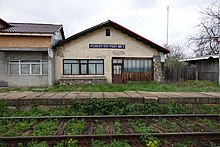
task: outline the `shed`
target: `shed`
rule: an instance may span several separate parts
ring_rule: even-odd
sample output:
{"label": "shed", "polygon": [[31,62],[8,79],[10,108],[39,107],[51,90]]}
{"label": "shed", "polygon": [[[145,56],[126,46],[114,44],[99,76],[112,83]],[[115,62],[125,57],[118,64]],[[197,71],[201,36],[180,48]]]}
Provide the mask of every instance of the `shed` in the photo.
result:
{"label": "shed", "polygon": [[219,77],[219,55],[207,55],[209,56],[205,56],[189,58],[181,60],[181,61],[186,62],[189,64],[192,64],[196,66],[198,71],[198,80],[205,80],[214,81],[218,81]]}

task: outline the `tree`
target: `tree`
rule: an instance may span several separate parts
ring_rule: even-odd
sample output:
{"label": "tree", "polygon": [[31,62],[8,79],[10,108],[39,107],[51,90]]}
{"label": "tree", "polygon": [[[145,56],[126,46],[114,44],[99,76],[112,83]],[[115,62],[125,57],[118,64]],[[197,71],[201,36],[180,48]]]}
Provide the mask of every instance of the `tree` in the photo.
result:
{"label": "tree", "polygon": [[167,58],[165,62],[165,66],[174,67],[182,66],[183,65],[182,62],[179,61],[179,60],[184,58],[184,54],[182,48],[180,46],[174,45],[168,45],[170,46],[164,45],[166,48],[170,50],[170,52],[167,56]]}
{"label": "tree", "polygon": [[201,21],[199,25],[197,26],[199,29],[198,33],[189,37],[189,47],[192,47],[194,52],[196,55],[197,56],[202,56],[207,55],[218,54],[219,53],[218,48],[218,44],[217,40],[216,40],[219,35],[220,27],[220,5],[218,2],[214,2],[216,3],[213,3],[206,8],[201,10],[200,12],[202,17],[201,16]]}

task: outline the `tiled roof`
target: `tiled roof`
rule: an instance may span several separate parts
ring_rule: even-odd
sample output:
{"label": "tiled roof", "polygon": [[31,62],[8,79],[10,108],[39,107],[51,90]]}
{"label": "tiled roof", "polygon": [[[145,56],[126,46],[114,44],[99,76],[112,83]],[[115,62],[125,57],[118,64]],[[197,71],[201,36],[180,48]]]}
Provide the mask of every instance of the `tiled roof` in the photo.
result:
{"label": "tiled roof", "polygon": [[162,52],[166,54],[171,52],[167,49],[147,39],[126,28],[122,26],[117,23],[110,20],[107,21],[102,23],[85,30],[74,35],[73,35],[66,39],[61,41],[57,44],[57,46],[61,46],[66,43],[78,38],[81,36],[85,35],[96,30],[102,28],[100,27],[111,26],[115,28],[115,29],[119,30],[124,33],[128,34],[129,36],[133,37],[137,40],[143,42],[145,44],[149,45],[151,47],[156,49],[160,52]]}
{"label": "tiled roof", "polygon": [[47,34],[53,34],[59,29],[63,26],[61,25],[47,24],[43,24],[27,23],[7,23],[11,26],[1,29],[0,28],[0,33],[26,33]]}

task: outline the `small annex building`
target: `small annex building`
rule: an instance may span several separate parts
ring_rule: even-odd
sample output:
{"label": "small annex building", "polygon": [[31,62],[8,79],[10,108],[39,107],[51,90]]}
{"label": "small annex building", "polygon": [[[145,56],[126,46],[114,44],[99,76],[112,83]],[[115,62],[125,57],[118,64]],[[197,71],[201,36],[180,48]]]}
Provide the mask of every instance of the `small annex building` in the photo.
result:
{"label": "small annex building", "polygon": [[163,80],[162,69],[165,54],[169,53],[169,50],[137,34],[115,22],[109,20],[97,25],[71,36],[68,38],[59,42],[56,46],[55,55],[55,82],[62,84],[89,83],[125,83],[128,81],[150,81],[152,80],[159,81]]}
{"label": "small annex building", "polygon": [[24,23],[9,23],[1,19],[0,20],[0,86],[49,86],[53,85],[54,81],[54,52],[53,47],[56,43],[64,38],[64,34],[62,25],[46,24]]}
{"label": "small annex building", "polygon": [[204,56],[201,56],[197,57],[187,58],[179,61],[188,63],[188,65],[192,65],[196,66],[197,72],[198,72],[198,76],[197,79],[200,80],[219,81],[219,55],[208,55]]}

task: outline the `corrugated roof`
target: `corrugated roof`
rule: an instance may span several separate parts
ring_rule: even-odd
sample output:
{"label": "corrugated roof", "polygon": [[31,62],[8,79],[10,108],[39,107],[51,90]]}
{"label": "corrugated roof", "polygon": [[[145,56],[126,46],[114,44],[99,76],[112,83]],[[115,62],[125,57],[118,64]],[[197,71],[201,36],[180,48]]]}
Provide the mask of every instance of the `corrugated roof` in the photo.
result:
{"label": "corrugated roof", "polygon": [[182,62],[188,62],[192,61],[205,60],[212,58],[219,58],[219,55],[206,55],[208,56],[203,56],[188,58],[180,60]]}
{"label": "corrugated roof", "polygon": [[151,47],[156,49],[161,52],[165,53],[166,54],[171,52],[167,49],[147,39],[128,29],[122,26],[117,23],[110,20],[107,21],[102,23],[85,30],[74,35],[73,35],[66,39],[61,41],[62,42],[59,42],[57,46],[61,46],[66,43],[78,38],[81,36],[85,35],[90,32],[92,32],[102,27],[109,26],[111,26],[118,30],[119,30],[124,33],[128,34],[129,36],[133,37],[137,40],[143,42],[145,44],[149,45]]}
{"label": "corrugated roof", "polygon": [[63,26],[62,25],[46,24],[27,23],[7,23],[11,26],[9,27],[5,27],[7,28],[0,29],[0,33],[28,33],[45,34],[53,34],[59,29]]}

